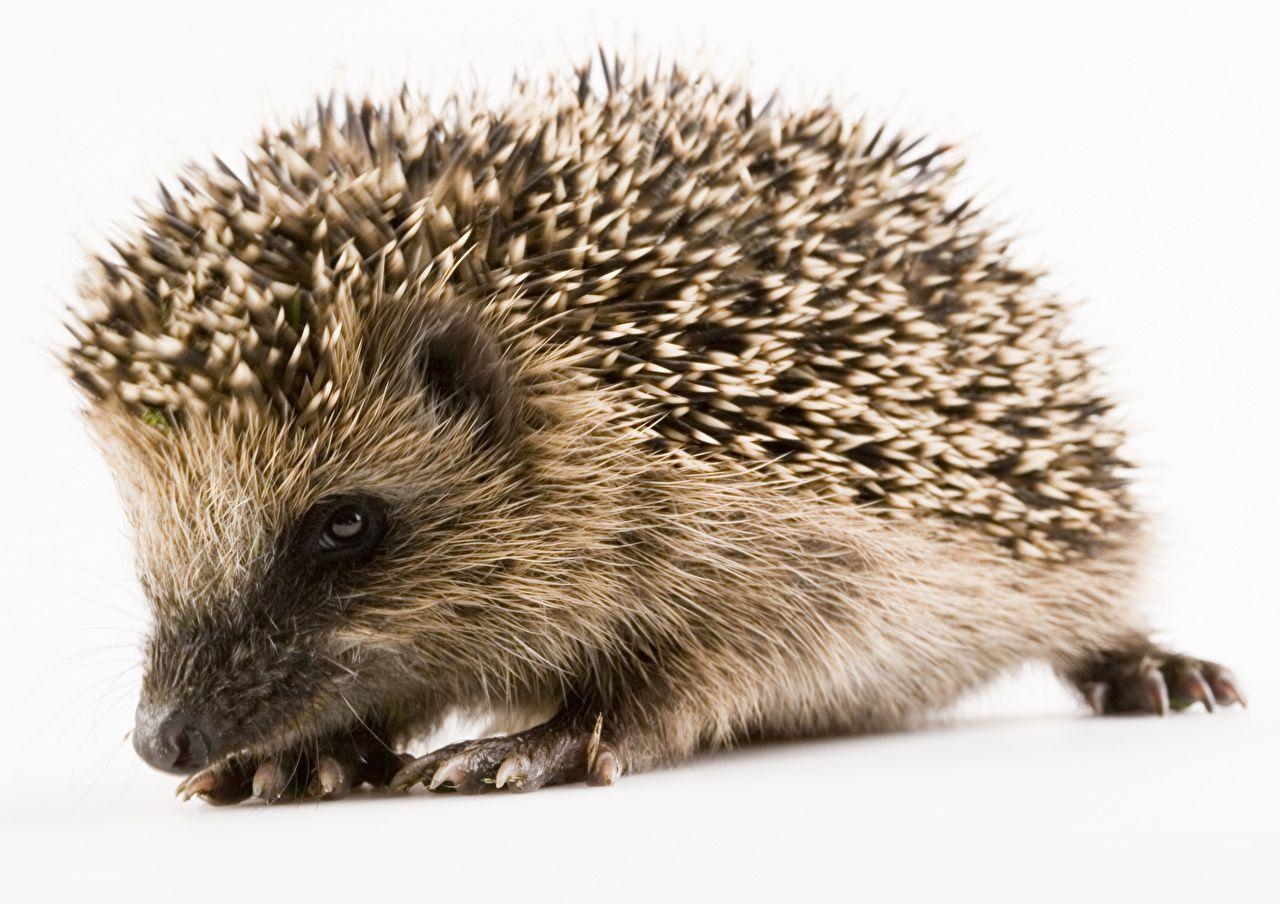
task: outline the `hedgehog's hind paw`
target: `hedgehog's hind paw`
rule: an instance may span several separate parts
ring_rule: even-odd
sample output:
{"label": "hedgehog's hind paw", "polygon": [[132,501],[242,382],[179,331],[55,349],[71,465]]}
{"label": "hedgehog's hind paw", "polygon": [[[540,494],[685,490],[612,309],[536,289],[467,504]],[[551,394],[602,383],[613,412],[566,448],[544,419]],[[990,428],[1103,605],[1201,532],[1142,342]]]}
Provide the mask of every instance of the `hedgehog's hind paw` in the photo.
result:
{"label": "hedgehog's hind paw", "polygon": [[561,715],[535,728],[509,736],[488,738],[452,744],[421,757],[402,768],[389,784],[392,791],[404,791],[417,784],[424,784],[434,791],[452,790],[464,793],[480,793],[503,788],[517,792],[532,791],[545,785],[581,781],[596,785],[612,785],[622,773],[621,760],[609,744],[600,738],[604,718],[597,716],[593,723],[578,717]]}
{"label": "hedgehog's hind paw", "polygon": [[1180,711],[1199,703],[1211,712],[1218,706],[1246,703],[1230,670],[1218,664],[1153,648],[1143,650],[1102,654],[1073,672],[1069,677],[1096,714],[1152,713],[1163,716],[1169,709]]}

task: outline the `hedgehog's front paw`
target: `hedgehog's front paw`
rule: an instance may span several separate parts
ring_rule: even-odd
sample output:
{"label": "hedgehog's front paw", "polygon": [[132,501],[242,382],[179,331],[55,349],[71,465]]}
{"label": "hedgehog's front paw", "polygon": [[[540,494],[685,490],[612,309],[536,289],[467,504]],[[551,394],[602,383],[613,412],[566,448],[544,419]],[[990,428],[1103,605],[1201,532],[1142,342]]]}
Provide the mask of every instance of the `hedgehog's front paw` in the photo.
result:
{"label": "hedgehog's front paw", "polygon": [[509,736],[467,741],[447,746],[417,759],[402,768],[389,784],[392,791],[402,791],[421,783],[433,790],[452,790],[465,793],[476,793],[505,788],[515,791],[531,791],[546,785],[586,780],[589,785],[612,785],[622,774],[621,761],[616,752],[602,737],[603,716],[592,719],[562,715],[535,728]]}
{"label": "hedgehog's front paw", "polygon": [[255,759],[234,758],[217,763],[191,776],[179,785],[177,792],[185,801],[195,796],[215,805],[234,804],[253,797],[269,803],[306,797],[330,800],[344,798],[353,787],[368,784],[374,787],[384,787],[409,758],[391,751],[382,735],[360,728],[334,736],[319,744],[295,748],[270,757]]}
{"label": "hedgehog's front paw", "polygon": [[1071,674],[1070,678],[1097,714],[1140,713],[1144,712],[1162,715],[1170,708],[1181,711],[1199,702],[1210,712],[1217,705],[1226,706],[1237,703],[1243,706],[1245,701],[1230,670],[1215,663],[1151,648],[1142,651],[1104,654]]}

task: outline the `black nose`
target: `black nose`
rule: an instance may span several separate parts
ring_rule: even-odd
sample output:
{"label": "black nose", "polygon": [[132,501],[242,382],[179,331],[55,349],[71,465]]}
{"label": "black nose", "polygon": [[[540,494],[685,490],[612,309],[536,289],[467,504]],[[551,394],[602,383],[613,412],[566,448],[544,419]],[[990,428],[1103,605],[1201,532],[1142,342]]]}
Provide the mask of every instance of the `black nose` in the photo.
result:
{"label": "black nose", "polygon": [[180,711],[159,715],[144,705],[138,709],[133,737],[134,748],[143,760],[153,767],[167,772],[189,773],[209,765],[216,740],[206,724]]}

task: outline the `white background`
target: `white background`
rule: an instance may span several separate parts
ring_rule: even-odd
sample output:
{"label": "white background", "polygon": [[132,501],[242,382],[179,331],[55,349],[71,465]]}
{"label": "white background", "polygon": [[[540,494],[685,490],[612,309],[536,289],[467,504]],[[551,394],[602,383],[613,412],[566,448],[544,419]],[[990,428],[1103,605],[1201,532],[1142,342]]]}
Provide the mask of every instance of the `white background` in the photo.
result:
{"label": "white background", "polygon": [[[400,901],[515,894],[526,900],[912,900],[1277,900],[1280,602],[1277,598],[1280,345],[1279,19],[1274,4],[802,3],[636,3],[615,11],[587,3],[312,3],[172,3],[132,11],[112,2],[80,10],[43,2],[5,11],[0,56],[4,124],[0,133],[0,486],[0,738],[0,876],[19,897],[53,891],[132,901],[395,895]],[[1052,267],[1052,286],[1083,305],[1077,331],[1099,345],[1130,422],[1143,497],[1162,520],[1164,543],[1147,598],[1169,643],[1237,668],[1252,708],[1164,719],[1088,719],[1052,677],[1033,667],[969,702],[935,730],[900,736],[827,739],[712,756],[678,770],[625,778],[615,789],[555,788],[531,796],[367,798],[336,804],[218,810],[170,798],[172,779],[146,770],[126,743],[138,678],[135,641],[146,624],[112,487],[74,416],[75,401],[48,357],[82,257],[186,159],[235,154],[267,119],[301,112],[317,91],[387,91],[403,80],[438,89],[471,77],[500,90],[514,68],[564,67],[588,54],[595,43],[705,59],[765,92],[780,84],[792,104],[831,94],[850,107],[963,144],[971,159],[965,182],[1016,235],[1022,259]]]}

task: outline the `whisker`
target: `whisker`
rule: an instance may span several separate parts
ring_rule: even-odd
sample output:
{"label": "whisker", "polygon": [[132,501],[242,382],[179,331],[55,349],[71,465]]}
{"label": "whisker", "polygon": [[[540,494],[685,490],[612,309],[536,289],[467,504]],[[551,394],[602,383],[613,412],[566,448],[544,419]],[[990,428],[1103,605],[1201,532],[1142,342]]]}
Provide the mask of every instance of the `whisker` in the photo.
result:
{"label": "whisker", "polygon": [[147,619],[137,613],[113,604],[75,589],[62,588],[24,582],[2,582],[0,585],[15,591],[34,591],[59,597],[69,598],[99,606],[110,610],[148,627],[149,623]]}
{"label": "whisker", "polygon": [[374,731],[364,720],[355,709],[345,695],[339,690],[337,692],[339,697],[350,710],[357,720],[365,729],[388,752],[394,754],[395,752],[382,738],[380,734]]}

